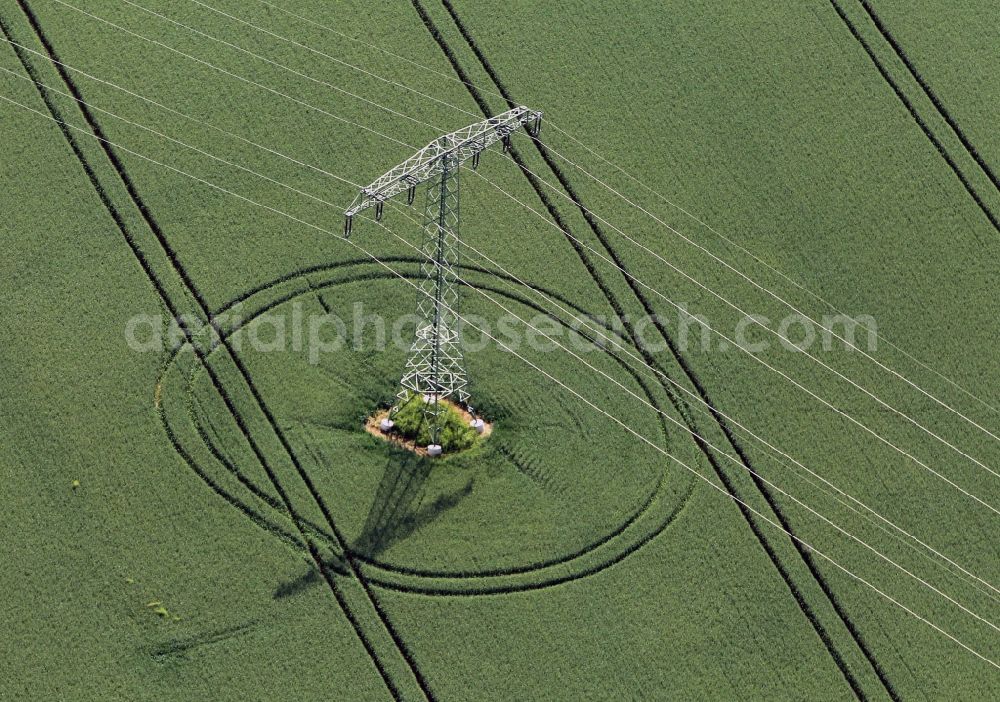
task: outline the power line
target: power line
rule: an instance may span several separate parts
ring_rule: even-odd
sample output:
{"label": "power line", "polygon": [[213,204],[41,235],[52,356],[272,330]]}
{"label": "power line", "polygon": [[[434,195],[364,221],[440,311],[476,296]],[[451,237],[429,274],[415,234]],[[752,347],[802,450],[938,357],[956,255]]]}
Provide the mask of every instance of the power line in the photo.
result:
{"label": "power line", "polygon": [[[278,95],[285,97],[297,103],[325,114],[327,114],[339,121],[349,123],[388,139],[413,149],[413,146],[377,131],[363,126],[346,119],[323,110],[308,103],[265,86],[218,67],[212,64],[175,49],[161,42],[149,38],[126,29],[108,21],[73,6],[63,0],[53,0],[59,3],[127,33],[155,44],[166,48],[178,54],[219,71]],[[885,443],[911,458],[930,472],[970,497],[1000,515],[1000,511],[993,507],[947,478],[907,452],[903,451],[865,425],[855,419],[847,413],[835,407],[831,404],[803,386],[785,373],[775,368],[737,344],[719,331],[708,325],[703,323],[705,327],[737,347],[768,368],[776,372],[787,380],[812,396],[819,400],[825,405]],[[641,281],[621,266],[598,252],[588,245],[583,244],[591,251],[603,259],[608,261],[630,279],[646,288],[673,306],[679,309],[678,305],[657,290]],[[918,423],[907,415],[886,404],[885,406],[909,420],[939,440],[947,444],[955,450],[961,452],[958,448],[940,438],[935,434]],[[714,295],[739,311],[741,309],[717,294],[706,287],[710,292]],[[980,462],[976,459],[962,452],[967,457],[992,473],[991,469]],[[826,364],[812,356],[810,353],[806,355],[822,366],[829,368]],[[680,273],[702,287],[705,287],[699,282],[677,269]],[[618,232],[634,243],[639,244],[615,227]],[[569,198],[563,192],[557,191],[561,196]],[[860,389],[865,390],[854,383],[848,379],[847,380]],[[576,203],[581,209],[585,209],[582,204]],[[768,327],[764,327],[772,333],[776,333]],[[544,181],[549,188],[555,187]],[[536,213],[548,222],[541,213]],[[844,377],[836,371],[829,369],[833,372]],[[529,170],[536,178],[539,177]],[[880,398],[875,399],[881,402]],[[755,319],[754,322],[760,324]]]}
{"label": "power line", "polygon": [[[958,602],[948,595],[908,570],[830,520],[803,502],[741,462],[738,458],[723,450],[693,430],[654,405],[646,399],[566,347],[543,330],[539,329],[516,314],[503,304],[484,291],[458,276],[456,280],[475,290],[513,317],[534,331],[540,334],[592,370],[613,383],[628,394],[704,444],[777,491],[825,522],[839,532],[862,545],[907,575],[952,603],[968,614],[1000,632],[1000,628]],[[410,248],[426,258],[426,253],[405,239],[396,234],[381,222],[377,223]]]}
{"label": "power line", "polygon": [[305,162],[207,122],[196,118],[110,81],[101,78],[49,56],[31,48],[5,38],[11,45],[33,54],[67,70],[83,76],[88,79],[122,92],[174,115],[208,128],[227,136],[282,158],[296,164],[356,188],[361,186],[329,171],[309,163]]}
{"label": "power line", "polygon": [[[410,116],[346,90],[329,82],[314,77],[225,40],[189,26],[129,0],[120,0],[126,4],[210,40],[221,44],[271,65],[358,100],[393,115],[428,128],[434,131],[440,131],[439,127]],[[295,42],[301,48],[309,48]]]}
{"label": "power line", "polygon": [[[719,231],[680,205],[676,204],[617,165],[602,156],[578,139],[548,120],[549,126],[576,143],[600,160],[610,166],[636,184],[668,205],[676,209],[726,242],[751,258],[825,306],[834,313],[841,315],[846,314],[823,297],[768,263],[734,240]],[[880,332],[879,340],[902,354],[907,358],[945,381],[953,387],[993,412],[1000,415],[1000,410],[982,399],[954,381],[893,343]],[[588,176],[604,185],[605,184],[580,166],[548,146],[551,152]],[[872,333],[872,328],[865,325],[865,329]]]}
{"label": "power line", "polygon": [[[928,550],[951,564],[970,577],[982,583],[994,591],[998,590],[983,579],[976,576],[946,556],[942,554],[821,476],[810,470],[795,459],[755,434],[733,418],[718,410],[714,410],[750,436],[775,452],[787,458],[804,470],[877,517]],[[359,189],[360,185],[330,172],[294,158],[195,118],[110,82],[104,80],[63,63],[56,61],[60,66],[117,89],[166,111],[207,127],[308,168]],[[29,78],[4,69],[0,69],[55,93],[70,97],[81,104],[143,129],[213,159],[292,190],[332,207],[337,207],[330,203],[276,181],[265,175],[221,158],[168,136],[158,131],[126,119],[112,112],[105,110],[83,100],[36,82]],[[707,403],[682,385],[646,362],[611,337],[604,336],[646,369],[656,374],[707,407]],[[463,240],[461,244],[473,251],[527,288],[534,290],[526,283]],[[562,311],[567,312],[565,308],[549,297],[535,291],[542,298],[554,303]],[[9,43],[43,57],[41,53],[20,45],[15,42]],[[487,181],[509,197],[512,196],[494,183]],[[842,504],[862,516],[857,510],[835,497]],[[406,210],[401,208],[403,216],[411,221],[416,221],[406,214]],[[822,490],[826,490],[806,478],[809,483]],[[531,211],[531,208],[518,200],[519,204]],[[583,320],[569,312],[575,320]]]}
{"label": "power line", "polygon": [[345,124],[351,124],[361,129],[411,149],[416,147],[373,129],[360,125],[321,108],[312,105],[287,94],[225,69],[186,53],[157,40],[145,36],[81,9],[61,0],[51,0],[57,3],[127,34],[151,43],[193,61],[241,81],[259,88],[326,115]]}
{"label": "power line", "polygon": [[335,204],[310,193],[299,189],[261,173],[227,160],[158,131],[145,125],[132,121],[115,113],[92,104],[67,92],[62,91],[34,80],[30,77],[0,66],[0,70],[14,77],[28,81],[48,91],[71,99],[84,106],[145,131],[218,162],[253,175],[292,192],[328,206],[336,208]]}
{"label": "power line", "polygon": [[[827,300],[763,260],[731,238],[726,236],[684,208],[664,196],[600,154],[551,120],[547,119],[548,126],[562,134],[648,192],[694,221],[801,290],[839,315],[845,314]],[[351,41],[373,49],[423,70],[478,90],[487,94],[505,99],[501,93],[464,80],[451,74],[430,67],[371,43],[356,38],[264,0],[257,1],[285,14]],[[926,370],[930,371],[964,394],[995,413],[1000,413],[1000,409],[994,407],[935,369],[915,357],[880,334],[880,340]],[[548,151],[575,168],[633,206],[637,206],[604,182],[576,163],[546,144]],[[467,114],[476,114],[457,106],[442,101],[393,81],[388,81],[426,98]],[[984,431],[988,431],[952,408],[947,408]],[[359,67],[355,67],[358,71],[386,80]],[[209,9],[214,9],[199,0],[190,0]],[[244,21],[227,14],[221,13],[238,21]],[[928,394],[935,401],[941,403],[940,399]],[[657,219],[650,213],[645,213],[652,218]],[[886,369],[893,373],[894,369]],[[915,385],[922,392],[926,392]]]}
{"label": "power line", "polygon": [[[540,182],[584,211],[592,215],[611,228],[630,242],[672,269],[740,313],[778,338],[783,338],[780,334],[761,322],[755,316],[749,315],[737,305],[683,271],[658,254],[628,235],[616,226],[564,193],[558,188],[529,170]],[[998,473],[977,458],[971,455],[928,428],[909,415],[894,407],[866,388],[833,368],[807,351],[801,351],[815,363],[849,383],[884,407],[912,424],[933,438],[987,471],[996,477],[1000,477]],[[781,297],[760,285],[747,276],[671,227],[642,208],[639,208],[669,230],[681,237],[690,244],[697,247],[759,288],[809,320],[815,322]],[[892,373],[932,399],[999,441],[999,437],[924,390],[895,371],[882,364],[870,355],[850,344],[854,348],[885,370]],[[166,17],[158,13],[146,9],[130,0],[122,1],[197,34],[223,43],[274,65],[282,65],[265,58]],[[292,40],[288,40],[281,36],[223,12],[219,13],[248,25],[257,30],[293,43],[304,48],[310,48]],[[215,9],[199,0],[191,0],[197,4],[208,9]],[[290,68],[281,66],[287,70],[311,79],[312,78]],[[615,191],[621,197],[632,206],[637,205]],[[845,339],[831,330],[831,334],[850,343]],[[54,1],[72,7],[61,0]],[[321,52],[317,53],[332,58]]]}
{"label": "power line", "polygon": [[[733,495],[644,436],[529,360],[525,358],[503,342],[455,312],[458,319],[484,335],[562,388],[570,392],[589,406],[620,426],[724,495],[741,504],[746,508],[855,580],[861,583],[915,618],[932,628],[981,660],[998,669],[1000,664],[988,658],[943,629],[837,562],[740,499]],[[246,197],[168,164],[158,161],[96,135],[87,130],[0,95],[0,99],[99,140],[124,152],[194,180],[202,184],[321,232],[334,236],[334,232],[275,208]],[[340,240],[360,251],[403,281],[419,291],[418,286],[387,264],[353,241],[341,238]]]}
{"label": "power line", "polygon": [[[702,321],[698,321],[703,326],[719,336],[731,346],[745,353],[762,365],[781,376],[833,411],[911,460],[929,472],[996,514],[1000,515],[999,510],[954,482],[905,450],[897,446],[843,410],[838,408],[782,371],[758,356],[733,339]],[[639,279],[605,255],[561,228],[542,214],[508,193],[481,174],[477,174],[497,189],[529,210],[589,251],[620,271],[627,277],[659,297],[683,313],[683,307],[674,302],[658,291]]]}
{"label": "power line", "polygon": [[[784,339],[780,333],[761,322],[756,315],[750,314],[727,298],[687,273],[656,252],[627,234],[620,228],[594,212],[550,182],[532,172],[538,181],[583,211],[591,215],[643,251],[666,265],[675,272],[707,292],[751,321],[779,339]],[[934,432],[907,414],[889,404],[860,384],[844,375],[804,349],[799,349],[805,356],[862,392],[887,409],[905,419],[925,433],[1000,479],[1000,474],[982,462]],[[956,411],[957,414],[999,441],[1000,437],[996,436]],[[793,306],[788,306],[808,320],[815,324],[819,323],[800,312]],[[847,342],[837,334],[832,334]],[[851,348],[858,348],[851,344]]]}
{"label": "power line", "polygon": [[[953,566],[973,580],[980,582],[995,593],[1000,593],[1000,589],[974,574],[882,515],[868,505],[852,496],[790,455],[753,432],[737,420],[720,410],[711,408],[705,400],[665,373],[654,367],[611,335],[579,316],[551,297],[539,291],[463,239],[461,245],[471,250],[483,260],[493,266],[544,301],[551,304],[585,328],[600,335],[603,340],[609,342],[654,375],[669,383],[708,409],[698,408],[704,415],[712,417],[714,412],[775,453],[789,460],[807,473],[831,488],[835,492],[845,497],[924,548]],[[831,490],[801,475],[805,481],[829,495],[843,506],[869,521],[889,536],[899,539],[869,517],[831,493]],[[941,563],[920,551],[912,544],[902,542],[939,567],[946,567]],[[418,224],[401,206],[397,207],[404,218]],[[969,582],[978,590],[992,599],[997,599],[995,594],[990,593]],[[788,464],[779,458],[778,462],[790,469]]]}
{"label": "power line", "polygon": [[[589,174],[568,158],[557,153],[546,144],[539,143],[542,148],[558,156],[568,163],[577,167],[602,186],[668,230],[680,237],[686,242],[702,251],[716,261],[742,278],[755,287],[781,303],[787,308],[815,324],[819,323],[786,300],[716,255],[700,244],[692,240],[679,231],[595,176]],[[999,442],[1000,437],[924,389],[895,370],[885,365],[873,356],[846,338],[830,329],[830,333],[873,362],[882,369],[903,381],[939,405],[958,416]],[[602,219],[609,226],[614,226]]]}

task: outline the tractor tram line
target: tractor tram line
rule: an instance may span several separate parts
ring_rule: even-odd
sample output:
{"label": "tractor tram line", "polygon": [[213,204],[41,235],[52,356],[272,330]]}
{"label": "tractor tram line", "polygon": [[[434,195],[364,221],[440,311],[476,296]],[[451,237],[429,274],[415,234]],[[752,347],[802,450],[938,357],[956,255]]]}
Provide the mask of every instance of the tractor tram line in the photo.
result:
{"label": "tractor tram line", "polygon": [[[624,277],[637,300],[654,321],[654,326],[667,344],[673,357],[710,411],[718,426],[743,463],[750,471],[754,485],[786,532],[794,533],[788,519],[765,484],[756,476],[748,455],[728,424],[718,411],[706,389],[679,350],[669,333],[657,319],[651,304],[627,272],[627,268],[600,225],[585,206],[565,175],[538,140],[532,140],[539,154],[581,214],[589,227]],[[816,632],[857,699],[867,699],[867,695],[786,568],[751,513],[740,500],[736,504],[761,546],[789,589],[797,604]],[[893,700],[900,699],[892,683],[819,569],[811,553],[796,539],[790,538],[791,543],[877,677],[886,694]],[[484,114],[491,116],[490,107],[470,79],[453,50],[419,0],[410,0],[419,16]],[[442,0],[442,4],[478,61],[508,105],[517,104],[449,0]],[[538,184],[515,149],[511,149],[512,156],[560,229],[566,232],[570,229]],[[692,436],[695,442],[728,492],[737,497],[738,491],[714,454],[702,439]],[[622,308],[621,303],[599,276],[593,264],[575,241],[570,241],[581,260],[617,314]],[[662,378],[661,383],[675,407],[693,432],[698,431],[687,405]],[[629,329],[634,344],[649,366],[666,371]]]}
{"label": "tractor tram line", "polygon": [[82,94],[66,71],[34,12],[25,0],[15,0],[62,81],[76,100],[89,129],[97,139],[110,164],[168,261],[171,272],[179,278],[184,288],[195,300],[199,309],[242,377],[255,403],[278,439],[292,464],[325,518],[354,580],[360,585],[368,605],[374,612],[390,640],[383,642],[382,649],[391,644],[402,660],[397,662],[395,668],[405,667],[412,678],[405,692],[390,672],[343,590],[337,583],[319,549],[303,525],[303,518],[293,505],[289,495],[234,402],[190,327],[182,319],[178,304],[168,291],[163,278],[146,255],[96,174],[94,166],[76,143],[61,115],[35,77],[26,56],[18,51],[18,58],[31,77],[52,117],[59,125],[73,152],[157,293],[173,317],[179,320],[179,327],[207,372],[208,376],[279,496],[316,565],[392,697],[398,700],[414,697],[409,688],[428,700],[435,700],[434,695],[413,657],[354,560],[325,503],[260,394],[245,365],[221,333],[206,300],[189,276],[167,238],[145,203],[93,114],[83,102]]}

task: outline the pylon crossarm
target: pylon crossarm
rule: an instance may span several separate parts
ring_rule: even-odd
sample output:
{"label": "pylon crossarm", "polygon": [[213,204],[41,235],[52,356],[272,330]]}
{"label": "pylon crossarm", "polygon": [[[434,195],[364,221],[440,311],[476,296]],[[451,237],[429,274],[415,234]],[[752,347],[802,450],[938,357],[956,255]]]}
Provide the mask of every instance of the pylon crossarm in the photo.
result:
{"label": "pylon crossarm", "polygon": [[370,207],[380,207],[381,203],[402,192],[411,191],[419,184],[437,175],[446,161],[452,166],[472,158],[490,146],[501,141],[507,142],[511,134],[524,125],[532,124],[532,134],[537,133],[543,113],[519,106],[504,113],[439,137],[405,161],[362,189],[352,204],[344,213],[348,219]]}

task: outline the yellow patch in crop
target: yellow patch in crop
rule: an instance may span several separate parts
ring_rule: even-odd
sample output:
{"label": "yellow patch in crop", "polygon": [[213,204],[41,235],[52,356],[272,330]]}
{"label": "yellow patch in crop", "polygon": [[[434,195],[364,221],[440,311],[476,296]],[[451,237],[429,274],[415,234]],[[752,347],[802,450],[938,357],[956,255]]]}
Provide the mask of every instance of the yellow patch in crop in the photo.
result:
{"label": "yellow patch in crop", "polygon": [[153,613],[164,619],[171,619],[174,621],[179,621],[180,617],[172,614],[163,604],[160,600],[153,600],[145,604],[147,608],[152,610]]}

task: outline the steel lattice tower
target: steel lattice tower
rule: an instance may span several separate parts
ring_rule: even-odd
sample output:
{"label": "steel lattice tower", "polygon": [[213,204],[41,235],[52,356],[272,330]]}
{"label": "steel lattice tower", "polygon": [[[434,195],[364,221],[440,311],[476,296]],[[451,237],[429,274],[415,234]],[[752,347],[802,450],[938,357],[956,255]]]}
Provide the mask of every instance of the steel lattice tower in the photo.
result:
{"label": "steel lattice tower", "polygon": [[425,415],[430,423],[433,442],[437,443],[441,400],[452,399],[474,412],[469,404],[468,377],[465,369],[460,337],[458,276],[460,211],[459,200],[460,169],[464,161],[471,159],[473,168],[477,167],[481,152],[493,144],[503,142],[505,152],[509,146],[511,133],[531,122],[531,134],[537,136],[542,114],[522,106],[449,134],[443,135],[361,191],[345,214],[345,237],[351,233],[353,216],[374,206],[376,221],[381,219],[385,201],[406,190],[408,205],[413,203],[417,184],[426,183],[421,270],[417,308],[420,319],[397,396],[400,403],[413,393],[425,398]]}
{"label": "steel lattice tower", "polygon": [[419,284],[417,307],[420,320],[402,379],[399,399],[403,400],[410,391],[430,399],[436,415],[436,400],[454,396],[460,404],[466,404],[469,396],[467,389],[468,381],[459,336],[457,270],[459,263],[459,165],[451,158],[444,158],[439,172],[427,182],[422,252],[426,258],[421,264],[422,278]]}

